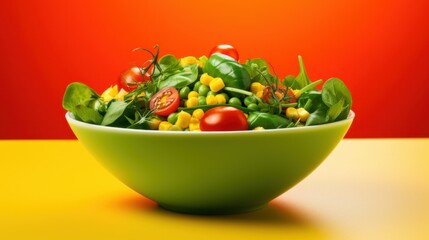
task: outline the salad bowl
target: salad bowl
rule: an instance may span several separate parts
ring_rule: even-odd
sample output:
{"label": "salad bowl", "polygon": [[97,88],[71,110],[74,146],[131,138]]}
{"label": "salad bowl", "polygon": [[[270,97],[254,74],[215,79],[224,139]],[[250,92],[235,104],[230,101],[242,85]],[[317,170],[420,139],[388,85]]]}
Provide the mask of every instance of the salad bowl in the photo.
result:
{"label": "salad bowl", "polygon": [[236,131],[198,132],[141,130],[110,127],[86,123],[76,120],[71,112],[66,113],[66,120],[81,144],[93,155],[95,159],[118,179],[135,191],[156,202],[162,207],[174,211],[197,214],[227,214],[244,212],[259,209],[294,186],[305,178],[320,165],[343,138],[351,125],[355,115],[351,110],[349,115],[345,120],[321,125],[291,128],[253,131]]}

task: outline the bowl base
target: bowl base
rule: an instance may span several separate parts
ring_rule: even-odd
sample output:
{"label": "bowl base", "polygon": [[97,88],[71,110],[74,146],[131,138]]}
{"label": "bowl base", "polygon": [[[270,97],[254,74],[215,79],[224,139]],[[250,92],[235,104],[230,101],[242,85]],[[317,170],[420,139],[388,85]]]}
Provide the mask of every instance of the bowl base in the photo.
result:
{"label": "bowl base", "polygon": [[224,209],[223,208],[215,209],[195,208],[189,207],[181,207],[164,204],[157,204],[162,208],[171,211],[175,212],[188,214],[203,215],[222,215],[237,214],[255,211],[263,208],[267,206],[267,204],[265,204],[257,206],[242,208]]}

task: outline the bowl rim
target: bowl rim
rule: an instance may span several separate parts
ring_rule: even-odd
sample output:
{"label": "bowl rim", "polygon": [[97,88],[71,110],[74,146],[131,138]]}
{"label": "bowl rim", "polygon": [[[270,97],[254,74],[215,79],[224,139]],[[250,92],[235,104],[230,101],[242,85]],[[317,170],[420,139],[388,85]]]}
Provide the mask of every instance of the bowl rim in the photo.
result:
{"label": "bowl rim", "polygon": [[308,131],[319,129],[337,127],[335,126],[346,124],[353,121],[355,117],[354,111],[350,110],[349,114],[347,118],[343,120],[330,123],[302,127],[290,128],[271,129],[267,129],[259,131],[250,130],[228,131],[161,131],[157,130],[135,129],[122,128],[118,127],[105,126],[83,122],[75,119],[71,112],[66,112],[65,117],[68,123],[71,124],[78,125],[79,127],[90,128],[95,130],[115,132],[135,134],[151,134],[158,135],[162,134],[173,135],[227,135],[256,134],[276,133],[283,132]]}

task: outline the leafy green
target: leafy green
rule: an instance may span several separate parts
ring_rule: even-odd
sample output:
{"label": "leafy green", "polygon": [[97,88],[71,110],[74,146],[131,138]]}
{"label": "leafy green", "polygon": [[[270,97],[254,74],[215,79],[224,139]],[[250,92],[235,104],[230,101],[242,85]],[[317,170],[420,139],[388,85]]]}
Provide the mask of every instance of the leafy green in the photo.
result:
{"label": "leafy green", "polygon": [[98,100],[100,97],[95,91],[86,85],[78,82],[75,82],[68,85],[64,94],[62,104],[64,109],[68,110],[68,111],[73,113],[76,118],[88,123],[100,124],[103,118],[103,117],[96,109],[89,107],[94,100]]}
{"label": "leafy green", "polygon": [[126,109],[129,105],[130,104],[123,101],[112,101],[111,104],[110,104],[101,124],[105,126],[110,125],[116,122],[124,113]]}
{"label": "leafy green", "polygon": [[183,68],[180,64],[180,60],[170,54],[164,56],[160,59],[158,63],[159,69],[155,67],[155,71],[153,75],[154,80],[157,84],[157,89],[162,89],[166,87],[170,87],[181,88],[191,84],[197,80],[198,76],[198,64],[188,65]]}
{"label": "leafy green", "polygon": [[[327,106],[331,108],[336,108],[330,111],[335,112],[341,111],[339,114],[333,114],[332,117],[337,116],[331,121],[337,121],[341,120],[346,119],[351,108],[352,104],[352,98],[351,94],[349,90],[344,83],[344,82],[337,78],[330,78],[324,83],[322,90],[322,100]],[[338,103],[341,102],[341,104]]]}
{"label": "leafy green", "polygon": [[262,127],[265,129],[270,129],[283,128],[287,126],[290,122],[290,120],[275,114],[273,114],[262,112],[251,112],[249,115],[248,119],[249,129],[253,129],[257,127]]}
{"label": "leafy green", "polygon": [[[302,106],[305,100],[305,104],[308,108],[308,98],[311,102],[311,106],[309,107],[311,113],[307,120],[306,125],[314,125],[337,121],[341,120],[346,119],[350,111],[352,103],[352,99],[351,94],[349,90],[341,80],[337,78],[329,78],[324,84],[321,92],[320,97],[314,98],[316,97],[310,98],[311,95],[315,96],[311,90],[308,94],[303,94],[299,100],[298,106]],[[313,109],[316,107],[316,110]]]}
{"label": "leafy green", "polygon": [[263,59],[261,58],[256,58],[254,59],[248,59],[243,66],[244,66],[247,71],[248,71],[251,81],[252,82],[259,82],[263,84],[267,84],[266,81],[263,76],[264,76],[269,79],[273,78],[272,77],[269,67],[268,63]]}
{"label": "leafy green", "polygon": [[170,87],[181,88],[193,83],[197,80],[198,74],[198,64],[192,64],[194,65],[189,65],[182,68],[182,70],[178,71],[173,74],[172,74],[158,82],[158,86],[160,90],[166,87]]}

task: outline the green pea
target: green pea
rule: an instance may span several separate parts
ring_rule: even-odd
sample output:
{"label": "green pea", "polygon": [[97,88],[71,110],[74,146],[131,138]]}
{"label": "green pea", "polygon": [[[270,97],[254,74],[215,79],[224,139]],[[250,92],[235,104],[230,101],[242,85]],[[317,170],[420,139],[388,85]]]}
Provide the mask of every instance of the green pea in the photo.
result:
{"label": "green pea", "polygon": [[244,102],[245,106],[248,106],[253,103],[254,104],[256,103],[256,99],[252,96],[248,96],[244,98]]}
{"label": "green pea", "polygon": [[257,104],[255,103],[250,103],[247,107],[248,109],[253,110],[259,110],[259,108]]}
{"label": "green pea", "polygon": [[240,99],[236,97],[233,97],[229,99],[228,103],[232,105],[239,106],[243,105],[242,104]]}
{"label": "green pea", "polygon": [[190,91],[190,88],[187,86],[186,86],[181,89],[180,90],[179,94],[181,99],[187,99],[188,95]]}
{"label": "green pea", "polygon": [[205,95],[207,96],[211,95],[215,96],[217,94],[215,92],[211,91],[210,91]]}
{"label": "green pea", "polygon": [[197,92],[198,92],[199,87],[203,84],[199,81],[197,81],[194,85],[193,90]]}
{"label": "green pea", "polygon": [[204,96],[199,96],[198,99],[198,105],[206,105],[206,97]]}
{"label": "green pea", "polygon": [[170,122],[171,124],[175,124],[178,118],[178,113],[172,113],[168,116],[167,121]]}
{"label": "green pea", "polygon": [[171,131],[183,131],[179,126],[175,125],[172,126],[168,129]]}
{"label": "green pea", "polygon": [[198,89],[198,92],[200,96],[206,96],[207,94],[210,90],[210,88],[208,86],[204,85],[200,85]]}

